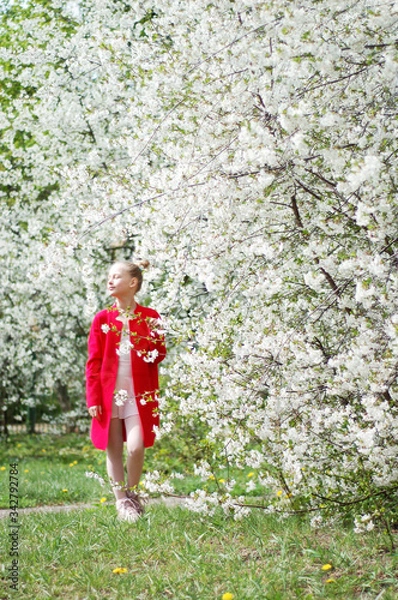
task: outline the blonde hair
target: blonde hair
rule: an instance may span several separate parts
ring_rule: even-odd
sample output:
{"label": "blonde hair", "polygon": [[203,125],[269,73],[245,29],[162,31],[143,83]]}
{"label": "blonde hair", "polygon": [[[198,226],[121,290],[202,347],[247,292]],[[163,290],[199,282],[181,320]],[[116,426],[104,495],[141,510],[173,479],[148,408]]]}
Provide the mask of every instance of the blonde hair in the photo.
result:
{"label": "blonde hair", "polygon": [[143,280],[143,276],[142,269],[147,269],[150,264],[148,260],[140,260],[137,264],[127,261],[117,261],[113,264],[119,264],[123,266],[128,272],[131,278],[136,278],[138,282],[137,289],[137,293],[141,288]]}

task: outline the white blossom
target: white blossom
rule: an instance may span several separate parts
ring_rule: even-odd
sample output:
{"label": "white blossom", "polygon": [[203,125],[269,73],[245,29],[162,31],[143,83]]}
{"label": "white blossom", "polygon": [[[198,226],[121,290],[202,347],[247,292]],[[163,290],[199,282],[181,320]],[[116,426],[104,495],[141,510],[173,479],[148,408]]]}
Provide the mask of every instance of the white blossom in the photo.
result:
{"label": "white blossom", "polygon": [[146,362],[150,363],[154,362],[159,354],[158,350],[156,348],[151,351],[149,351],[143,356],[143,360]]}
{"label": "white blossom", "polygon": [[128,392],[122,389],[115,392],[114,396],[115,404],[118,406],[124,406],[128,399]]}
{"label": "white blossom", "polygon": [[131,351],[132,348],[134,348],[134,346],[128,339],[126,340],[122,340],[119,345],[119,346],[116,350],[116,354],[120,356],[123,355],[129,355]]}

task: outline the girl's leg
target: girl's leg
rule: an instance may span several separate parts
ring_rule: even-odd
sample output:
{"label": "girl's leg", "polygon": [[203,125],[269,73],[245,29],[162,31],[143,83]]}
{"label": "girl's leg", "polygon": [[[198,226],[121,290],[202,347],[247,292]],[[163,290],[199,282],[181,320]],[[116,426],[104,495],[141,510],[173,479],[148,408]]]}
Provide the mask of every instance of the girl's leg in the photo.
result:
{"label": "girl's leg", "polygon": [[[125,478],[123,462],[123,442],[122,421],[118,418],[112,418],[110,422],[108,445],[106,452],[107,454],[107,472],[109,477],[112,482],[119,483],[124,482]],[[118,500],[126,497],[126,491],[117,489],[114,486],[113,490],[117,501]]]}
{"label": "girl's leg", "polygon": [[125,420],[127,447],[127,478],[128,488],[132,488],[138,485],[142,472],[144,460],[144,455],[145,451],[142,436],[140,419],[139,415],[135,415],[126,418]]}

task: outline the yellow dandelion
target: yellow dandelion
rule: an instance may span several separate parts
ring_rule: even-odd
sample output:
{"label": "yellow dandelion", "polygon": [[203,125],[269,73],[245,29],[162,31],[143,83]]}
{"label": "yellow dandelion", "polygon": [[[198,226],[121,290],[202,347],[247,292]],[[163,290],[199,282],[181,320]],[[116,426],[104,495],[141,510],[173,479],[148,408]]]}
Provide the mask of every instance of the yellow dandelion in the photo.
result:
{"label": "yellow dandelion", "polygon": [[276,492],[276,496],[278,497],[281,497],[283,494],[283,490],[279,490]]}
{"label": "yellow dandelion", "polygon": [[20,443],[19,443],[17,444],[17,448],[19,448],[23,445]]}
{"label": "yellow dandelion", "polygon": [[332,565],[328,563],[326,564],[325,564],[320,568],[324,571],[328,571],[332,569]]}
{"label": "yellow dandelion", "polygon": [[6,469],[6,467],[5,466],[1,466],[0,469],[0,471],[5,471]]}
{"label": "yellow dandelion", "polygon": [[210,474],[208,478],[210,480],[215,480],[215,476],[212,474]]}
{"label": "yellow dandelion", "polygon": [[256,474],[253,472],[249,472],[251,473],[248,473],[247,477],[250,478],[254,476]]}
{"label": "yellow dandelion", "polygon": [[72,461],[69,465],[69,467],[74,467],[75,465],[74,461],[73,463]]}
{"label": "yellow dandelion", "polygon": [[222,600],[233,600],[234,596],[232,593],[228,592],[227,592],[222,595]]}
{"label": "yellow dandelion", "polygon": [[67,493],[69,491],[67,490],[69,489],[66,488],[62,489],[63,494],[64,493]]}
{"label": "yellow dandelion", "polygon": [[107,498],[105,497],[101,497],[100,499],[100,503],[103,503],[107,501]]}
{"label": "yellow dandelion", "polygon": [[44,449],[41,449],[42,454],[43,453],[46,453],[46,449],[42,448]]}
{"label": "yellow dandelion", "polygon": [[225,479],[224,478],[220,478],[219,481],[219,483],[225,483]]}
{"label": "yellow dandelion", "polygon": [[24,469],[24,473],[28,473],[29,471],[29,469]]}
{"label": "yellow dandelion", "polygon": [[119,567],[116,568],[112,570],[114,571],[111,571],[115,574],[123,574],[127,572],[128,571],[127,568]]}
{"label": "yellow dandelion", "polygon": [[337,581],[333,578],[328,578],[326,581],[327,584],[334,583]]}
{"label": "yellow dandelion", "polygon": [[74,463],[73,464],[75,465],[79,462],[76,460],[72,462]]}

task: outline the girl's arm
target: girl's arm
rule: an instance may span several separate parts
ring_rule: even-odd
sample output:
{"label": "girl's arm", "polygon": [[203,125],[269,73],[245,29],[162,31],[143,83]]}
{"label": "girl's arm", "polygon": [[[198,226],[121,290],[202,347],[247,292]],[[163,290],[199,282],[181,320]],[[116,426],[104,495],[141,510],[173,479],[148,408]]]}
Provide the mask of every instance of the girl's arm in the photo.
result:
{"label": "girl's arm", "polygon": [[102,399],[101,370],[103,358],[103,349],[100,325],[98,315],[95,316],[90,331],[88,342],[88,359],[86,365],[86,400],[88,408],[95,407],[102,407]]}

